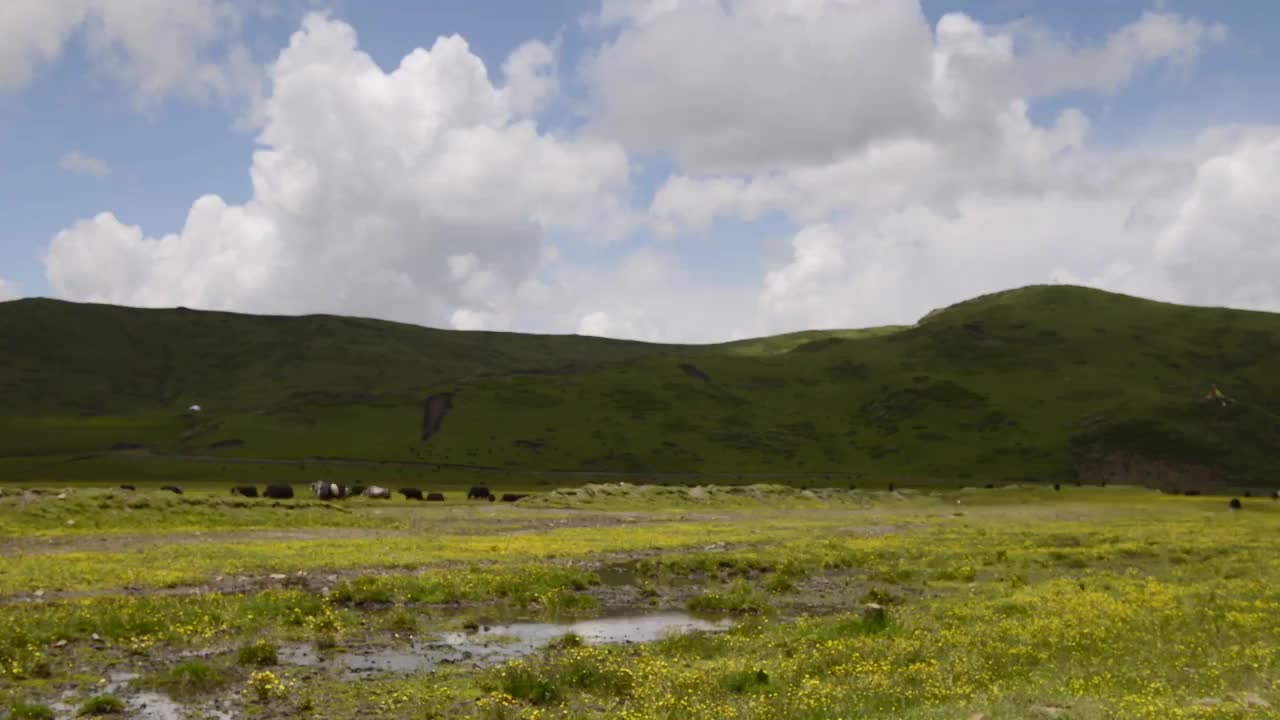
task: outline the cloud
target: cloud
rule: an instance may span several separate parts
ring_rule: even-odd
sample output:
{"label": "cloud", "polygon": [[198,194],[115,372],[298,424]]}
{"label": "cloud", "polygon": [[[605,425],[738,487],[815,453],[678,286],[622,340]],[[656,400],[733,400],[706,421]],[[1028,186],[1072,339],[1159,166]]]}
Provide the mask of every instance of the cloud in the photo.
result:
{"label": "cloud", "polygon": [[615,226],[625,214],[622,199],[628,180],[627,154],[615,144],[540,133],[531,113],[553,90],[545,75],[550,50],[530,43],[516,50],[508,61],[506,84],[494,86],[483,63],[460,37],[440,37],[430,49],[417,48],[386,73],[358,48],[355,31],[344,23],[312,13],[269,69],[271,91],[261,106],[263,126],[251,168],[253,198],[239,206],[212,195],[196,199],[180,232],[155,237],[107,212],[76,223],[53,238],[45,258],[47,279],[66,298],[151,306],[163,305],[279,312],[343,312],[470,328],[509,326],[515,310],[544,296],[540,277],[554,253],[544,239],[546,232]]}
{"label": "cloud", "polygon": [[774,331],[804,327],[864,326],[912,321],[933,308],[990,291],[1034,283],[1064,282],[1186,303],[1280,311],[1280,245],[1272,230],[1280,220],[1272,198],[1280,176],[1280,126],[1209,132],[1190,148],[1172,149],[1155,158],[1104,158],[1096,172],[1097,188],[1063,187],[1032,193],[968,193],[950,211],[919,203],[843,222],[807,225],[789,241],[790,257],[768,271],[758,301],[767,329]]}
{"label": "cloud", "polygon": [[69,42],[79,42],[98,69],[127,87],[137,107],[147,109],[164,97],[176,96],[201,102],[237,100],[254,96],[260,84],[259,70],[237,38],[245,12],[242,4],[227,0],[7,0],[0,4],[0,32],[7,40],[0,47],[0,93],[14,92],[28,85],[39,66],[56,61]]}
{"label": "cloud", "polygon": [[735,286],[710,285],[697,276],[696,269],[682,264],[676,257],[653,248],[645,248],[629,254],[619,264],[608,267],[562,267],[557,274],[556,297],[550,308],[554,314],[550,320],[554,327],[579,334],[673,343],[703,342],[714,339],[746,338],[758,334],[760,327],[756,314],[752,311],[756,290],[750,280]]}
{"label": "cloud", "polygon": [[637,150],[669,150],[684,167],[702,170],[735,170],[829,157],[830,153],[860,148],[872,138],[907,133],[927,119],[930,31],[915,3],[881,0],[858,3],[782,3],[760,0],[727,3],[696,1],[649,6],[640,21],[630,15],[618,37],[597,51],[584,70],[592,91],[593,123]]}
{"label": "cloud", "polygon": [[82,175],[102,177],[110,174],[110,169],[104,161],[91,155],[85,154],[77,150],[73,150],[64,154],[60,159],[59,164],[61,168],[69,172]]}
{"label": "cloud", "polygon": [[[818,0],[792,4],[742,2],[617,3],[609,19],[620,31],[588,64],[587,76],[597,94],[596,130],[649,150],[668,152],[680,168],[657,189],[650,207],[652,225],[660,236],[707,234],[721,218],[748,222],[782,216],[797,227],[761,281],[755,302],[729,310],[740,323],[753,316],[763,331],[911,322],[932,308],[993,290],[1040,282],[1070,281],[1178,301],[1280,309],[1280,280],[1273,280],[1277,243],[1267,233],[1276,213],[1263,195],[1274,170],[1275,128],[1215,129],[1191,144],[1146,150],[1094,148],[1088,143],[1090,121],[1082,110],[1067,107],[1045,124],[1032,120],[1032,102],[1078,92],[1117,93],[1152,66],[1183,69],[1226,35],[1223,27],[1172,13],[1148,11],[1093,45],[1076,43],[1034,20],[994,27],[958,13],[943,15],[930,32],[916,2],[889,0]],[[717,44],[688,43],[682,55],[672,49],[698,35],[723,39]],[[897,85],[890,86],[870,68],[892,68]]]}
{"label": "cloud", "polygon": [[[611,37],[585,63],[590,121],[582,133],[558,134],[539,126],[539,113],[561,98],[556,49],[534,40],[511,52],[494,79],[461,37],[447,37],[407,55],[388,73],[360,51],[352,27],[311,14],[268,70],[269,90],[258,107],[262,130],[250,168],[254,193],[241,205],[211,195],[195,199],[182,229],[158,236],[106,212],[71,225],[51,240],[45,260],[47,280],[62,297],[142,305],[173,305],[270,312],[340,312],[463,328],[563,332],[675,342],[714,341],[808,328],[910,323],[934,308],[979,294],[1036,282],[1070,282],[1175,301],[1280,310],[1274,188],[1280,185],[1280,126],[1218,127],[1164,146],[1101,147],[1091,143],[1091,117],[1061,99],[1124,92],[1152,69],[1184,70],[1226,35],[1218,25],[1168,12],[1147,12],[1089,44],[1030,20],[997,27],[951,13],[930,27],[917,3],[906,0],[607,0],[590,21]],[[647,225],[667,242],[637,235],[629,157],[657,152],[677,167],[645,202]],[[715,249],[750,255],[762,247],[760,273],[708,280],[710,250],[690,251],[699,236],[722,237],[730,220],[735,242]],[[628,240],[606,253],[579,253],[592,238]],[[1036,104],[1046,98],[1062,109],[1046,119]]]}
{"label": "cloud", "polygon": [[0,302],[12,300],[22,297],[22,292],[21,287],[0,277]]}
{"label": "cloud", "polygon": [[669,152],[687,173],[754,172],[822,162],[833,156],[863,151],[873,143],[922,138],[964,142],[983,131],[1015,100],[1057,95],[1070,90],[1117,90],[1140,69],[1161,62],[1187,63],[1226,31],[1173,13],[1149,12],[1111,34],[1101,46],[1075,46],[1033,22],[990,28],[960,13],[947,14],[931,29],[917,0],[812,0],[784,3],[773,0],[669,0],[665,2],[606,3],[602,15],[621,28],[586,64],[596,128],[633,148]]}

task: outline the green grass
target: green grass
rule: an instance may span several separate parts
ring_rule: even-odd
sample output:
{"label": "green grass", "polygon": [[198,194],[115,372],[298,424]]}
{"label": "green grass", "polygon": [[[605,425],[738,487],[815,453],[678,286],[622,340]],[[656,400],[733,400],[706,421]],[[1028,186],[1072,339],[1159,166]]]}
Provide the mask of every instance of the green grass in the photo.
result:
{"label": "green grass", "polygon": [[269,667],[278,664],[278,656],[276,644],[265,641],[258,641],[247,645],[242,646],[238,652],[238,663],[243,666],[260,667]]}
{"label": "green grass", "polygon": [[[1271,369],[1280,346],[1280,315],[1171,305],[1069,286],[1036,286],[974,299],[932,314],[914,326],[856,331],[820,331],[715,345],[673,346],[580,337],[444,331],[363,319],[320,316],[286,318],[23,300],[0,304],[0,332],[8,349],[0,362],[0,478],[15,482],[111,483],[159,479],[222,483],[340,479],[452,487],[494,476],[465,466],[503,468],[522,485],[563,485],[624,472],[634,482],[758,483],[768,472],[793,485],[957,486],[976,482],[1116,480],[1185,487],[1276,487],[1273,448],[1280,445],[1280,378]],[[420,441],[425,397],[454,392],[452,409],[431,441]],[[1201,401],[1211,382],[1240,402],[1224,408]],[[339,466],[326,456],[399,463]],[[199,415],[184,411],[193,402],[205,407]]]}
{"label": "green grass", "polygon": [[52,709],[44,705],[20,702],[12,705],[8,708],[8,716],[9,720],[53,720],[55,715]]}
{"label": "green grass", "polygon": [[126,708],[124,701],[117,697],[111,695],[95,696],[82,704],[79,710],[79,716],[97,716],[122,714]]}
{"label": "green grass", "polygon": [[[104,694],[98,680],[125,666],[144,674],[113,694],[128,701],[138,689],[165,692],[189,708],[220,706],[235,716],[402,719],[427,717],[656,720],[875,717],[933,720],[984,716],[996,720],[1057,716],[1082,720],[1269,718],[1280,705],[1280,638],[1272,629],[1280,609],[1279,502],[1249,499],[1238,513],[1221,498],[1173,496],[1135,488],[939,489],[905,493],[843,491],[858,502],[815,502],[802,491],[744,487],[745,494],[713,491],[696,506],[645,510],[648,488],[625,488],[610,495],[615,510],[590,510],[590,494],[561,495],[565,510],[511,507],[498,514],[487,504],[395,515],[414,534],[401,549],[349,536],[385,510],[369,501],[306,531],[331,535],[295,546],[247,541],[211,531],[226,519],[183,501],[170,507],[180,531],[155,538],[178,566],[216,573],[252,560],[260,572],[290,571],[302,562],[318,577],[339,568],[350,574],[325,588],[276,588],[177,596],[123,592],[122,584],[170,576],[162,554],[86,552],[77,545],[41,547],[40,564],[109,592],[104,596],[0,604],[0,709]],[[686,608],[731,615],[737,624],[727,631],[677,634],[653,643],[596,645],[587,637],[567,636],[508,663],[480,669],[462,662],[422,673],[345,678],[336,657],[304,669],[291,664],[285,648],[299,644],[343,652],[412,652],[405,632],[424,639],[513,618],[543,618],[648,596],[660,613]],[[91,544],[117,542],[120,526],[44,534],[37,539]],[[384,553],[427,569],[405,575],[384,572]],[[888,622],[870,622],[861,610],[868,601],[886,606]],[[29,538],[0,537],[7,564],[25,560],[11,549]],[[100,511],[91,502],[69,506],[86,516]],[[220,494],[204,500],[222,513]],[[559,527],[569,517],[590,525]],[[117,575],[94,574],[103,564]]]}
{"label": "green grass", "polygon": [[226,687],[234,681],[233,674],[227,668],[201,660],[186,660],[142,678],[138,681],[141,686],[160,690],[174,697],[188,698],[211,693]]}

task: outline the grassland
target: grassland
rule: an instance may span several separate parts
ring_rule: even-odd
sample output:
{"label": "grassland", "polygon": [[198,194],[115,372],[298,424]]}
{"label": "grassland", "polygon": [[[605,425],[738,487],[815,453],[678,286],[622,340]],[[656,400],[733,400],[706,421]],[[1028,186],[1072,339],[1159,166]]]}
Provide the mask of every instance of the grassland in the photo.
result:
{"label": "grassland", "polygon": [[[814,332],[706,346],[657,345],[586,337],[452,332],[342,316],[265,317],[181,310],[146,310],[31,299],[0,304],[0,481],[32,485],[178,481],[198,485],[286,478],[290,483],[326,479],[449,488],[488,478],[535,488],[609,479],[694,483],[951,487],[987,482],[1122,481],[1161,487],[1263,489],[1278,485],[1274,449],[1280,446],[1280,377],[1273,370],[1280,343],[1280,315],[1169,305],[1069,286],[1037,286],[978,298],[931,314],[910,327]],[[452,392],[452,404],[437,433],[423,441],[425,400]],[[1213,382],[1236,401],[1224,407],[1202,400]]]}
{"label": "grassland", "polygon": [[[780,487],[640,487],[612,484],[555,490],[513,504],[350,501],[336,507],[300,498],[289,510],[209,491],[184,495],[88,489],[0,494],[0,705],[12,718],[136,708],[143,701],[241,717],[387,718],[975,718],[1266,718],[1280,709],[1280,637],[1273,625],[1280,608],[1280,502],[1248,497],[1236,512],[1221,498],[1175,496],[1132,487],[1022,487],[877,491]],[[548,622],[686,610],[732,619],[730,630],[678,633],[653,642],[601,644],[570,635],[528,646],[481,629],[519,619]],[[444,659],[436,643],[460,635],[476,655]],[[408,657],[441,660],[429,668],[380,667],[373,662]],[[884,621],[863,612],[869,601],[887,609]],[[374,666],[351,675],[347,662]]]}

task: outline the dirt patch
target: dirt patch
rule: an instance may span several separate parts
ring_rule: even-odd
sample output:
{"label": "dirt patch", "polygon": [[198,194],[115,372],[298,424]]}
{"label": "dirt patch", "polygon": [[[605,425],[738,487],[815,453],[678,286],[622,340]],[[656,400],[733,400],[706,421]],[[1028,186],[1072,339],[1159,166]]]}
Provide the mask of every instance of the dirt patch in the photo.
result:
{"label": "dirt patch", "polygon": [[1098,483],[1133,484],[1172,491],[1197,490],[1203,492],[1227,487],[1226,479],[1221,471],[1211,467],[1184,462],[1156,459],[1122,451],[1112,451],[1099,460],[1080,466],[1078,478],[1081,482]]}
{"label": "dirt patch", "polygon": [[453,404],[453,393],[449,392],[429,396],[424,403],[424,413],[421,440],[426,442],[440,431],[443,419],[451,409]]}

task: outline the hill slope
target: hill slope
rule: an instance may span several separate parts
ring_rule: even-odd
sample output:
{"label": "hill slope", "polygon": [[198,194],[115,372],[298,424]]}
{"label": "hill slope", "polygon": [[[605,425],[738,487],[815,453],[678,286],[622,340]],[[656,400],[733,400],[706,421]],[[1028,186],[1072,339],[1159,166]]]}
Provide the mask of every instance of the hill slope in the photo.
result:
{"label": "hill slope", "polygon": [[[0,457],[69,457],[122,451],[280,459],[321,456],[544,470],[698,473],[840,472],[863,478],[945,482],[1128,478],[1155,484],[1276,484],[1276,448],[1280,448],[1280,315],[1171,305],[1069,286],[1035,286],[974,299],[933,313],[913,327],[807,333],[718,345],[672,346],[579,337],[445,331],[364,319],[327,316],[271,317],[182,310],[148,310],[33,299],[0,304]],[[1224,407],[1202,400],[1212,382],[1239,402]],[[16,466],[0,463],[0,478]]]}

